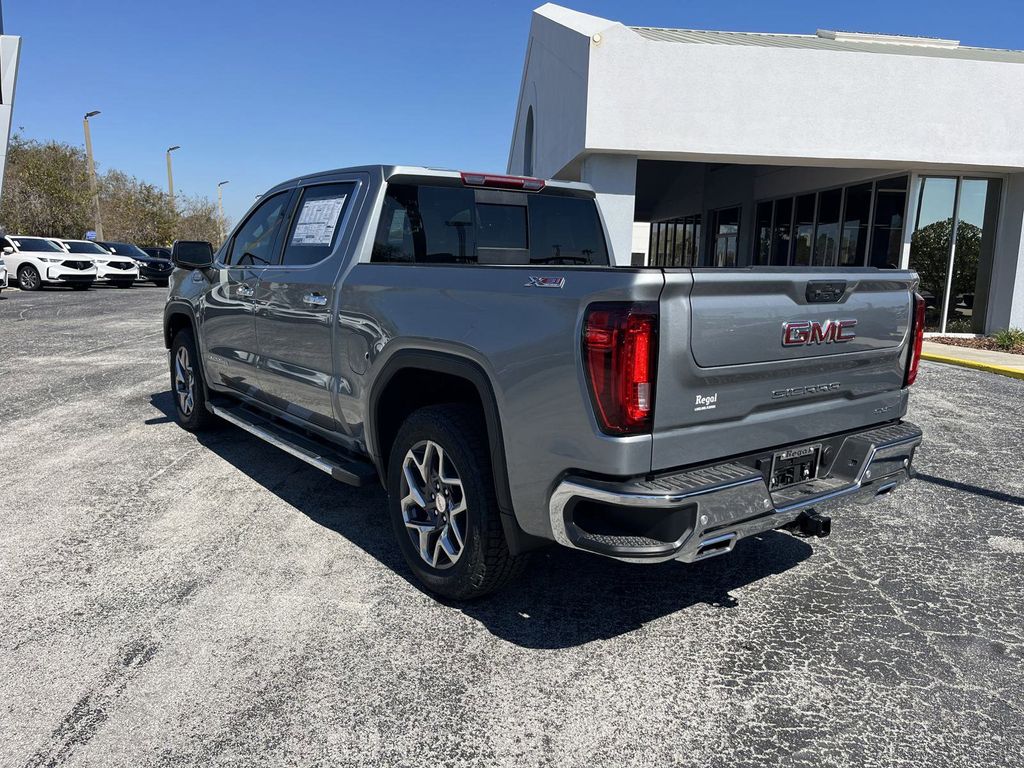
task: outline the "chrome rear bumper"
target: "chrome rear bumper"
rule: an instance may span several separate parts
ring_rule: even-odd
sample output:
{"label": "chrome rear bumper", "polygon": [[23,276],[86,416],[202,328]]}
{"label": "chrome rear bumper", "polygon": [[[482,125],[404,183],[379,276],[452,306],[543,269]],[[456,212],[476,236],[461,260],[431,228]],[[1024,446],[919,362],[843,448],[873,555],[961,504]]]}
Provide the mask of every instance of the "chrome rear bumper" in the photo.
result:
{"label": "chrome rear bumper", "polygon": [[[827,510],[842,501],[868,501],[912,477],[913,454],[923,438],[920,428],[907,422],[900,422],[832,439],[827,464],[823,458],[818,479],[770,492],[760,469],[743,459],[648,479],[608,481],[569,475],[561,481],[550,498],[549,509],[553,538],[560,544],[631,562],[659,562],[673,559],[690,562],[729,552],[740,539],[791,524],[807,509]],[[602,521],[602,514],[633,530],[615,530],[616,523]]]}

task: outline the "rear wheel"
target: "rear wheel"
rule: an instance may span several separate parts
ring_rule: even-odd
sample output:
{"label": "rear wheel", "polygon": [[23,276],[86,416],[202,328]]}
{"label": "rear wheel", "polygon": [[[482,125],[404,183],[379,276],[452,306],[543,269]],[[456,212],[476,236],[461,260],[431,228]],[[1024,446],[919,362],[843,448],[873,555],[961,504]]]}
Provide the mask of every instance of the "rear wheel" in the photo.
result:
{"label": "rear wheel", "polygon": [[183,329],[176,334],[172,343],[170,359],[170,373],[172,392],[175,403],[175,412],[178,424],[188,431],[199,432],[209,428],[215,423],[215,417],[206,409],[206,394],[194,338],[190,329]]}
{"label": "rear wheel", "polygon": [[28,291],[35,291],[40,289],[42,285],[42,281],[38,270],[30,264],[25,264],[20,267],[18,271],[18,283],[21,290]]}
{"label": "rear wheel", "polygon": [[521,571],[526,556],[512,557],[505,539],[496,498],[485,429],[477,412],[465,405],[453,404],[428,407],[414,412],[402,426],[392,448],[388,471],[389,513],[402,555],[419,580],[430,590],[445,597],[464,600],[479,597],[504,586]]}

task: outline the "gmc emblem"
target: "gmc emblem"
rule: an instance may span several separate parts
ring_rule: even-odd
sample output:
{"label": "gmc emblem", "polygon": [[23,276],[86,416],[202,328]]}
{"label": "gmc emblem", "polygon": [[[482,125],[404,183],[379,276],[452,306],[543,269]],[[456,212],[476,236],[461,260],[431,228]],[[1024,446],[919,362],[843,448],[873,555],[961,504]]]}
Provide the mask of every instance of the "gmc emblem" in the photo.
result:
{"label": "gmc emblem", "polygon": [[858,321],[854,319],[846,320],[826,320],[821,323],[814,321],[798,321],[783,323],[782,346],[797,346],[827,343],[841,343],[848,342],[856,338],[855,327]]}

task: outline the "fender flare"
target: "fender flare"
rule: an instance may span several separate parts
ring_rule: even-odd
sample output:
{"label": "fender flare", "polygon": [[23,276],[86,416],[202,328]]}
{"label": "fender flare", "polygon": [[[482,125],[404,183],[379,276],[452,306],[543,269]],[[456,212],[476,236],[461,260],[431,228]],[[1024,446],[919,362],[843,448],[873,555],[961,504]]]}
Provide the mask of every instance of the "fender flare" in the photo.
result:
{"label": "fender flare", "polygon": [[163,331],[165,348],[170,349],[173,339],[170,334],[170,327],[169,320],[172,315],[179,314],[183,314],[188,316],[192,329],[198,345],[198,324],[194,309],[188,302],[177,300],[171,300],[165,306],[163,316]]}
{"label": "fender flare", "polygon": [[417,369],[452,375],[469,381],[477,391],[483,410],[495,486],[495,491],[503,528],[510,551],[514,554],[536,547],[539,543],[523,531],[516,520],[512,502],[500,415],[492,382],[483,368],[471,359],[454,353],[409,349],[404,349],[395,353],[387,360],[376,377],[369,393],[365,435],[368,452],[382,480],[386,478],[386,457],[382,457],[378,437],[376,417],[380,399],[395,375],[404,370]]}
{"label": "fender flare", "polygon": [[165,305],[163,320],[163,332],[165,345],[169,356],[173,338],[170,334],[170,327],[169,320],[172,315],[182,314],[188,317],[198,357],[197,364],[200,368],[202,375],[202,385],[208,403],[213,393],[209,384],[209,378],[206,368],[201,336],[199,330],[199,323],[193,307],[188,302],[180,300],[171,300]]}

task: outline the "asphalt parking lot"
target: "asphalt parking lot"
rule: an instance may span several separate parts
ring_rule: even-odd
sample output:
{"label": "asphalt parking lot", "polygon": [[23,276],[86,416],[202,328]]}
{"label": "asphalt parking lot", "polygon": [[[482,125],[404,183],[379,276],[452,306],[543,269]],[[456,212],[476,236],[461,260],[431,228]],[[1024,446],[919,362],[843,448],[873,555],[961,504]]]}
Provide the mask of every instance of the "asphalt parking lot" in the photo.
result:
{"label": "asphalt parking lot", "polygon": [[694,565],[629,566],[556,548],[539,554],[525,579],[488,601],[461,607],[441,604],[416,588],[392,540],[379,488],[351,489],[230,426],[199,440],[173,424],[160,322],[165,289],[143,286],[129,290],[3,292],[0,304],[0,766],[322,765],[447,766],[603,765],[996,766],[1024,764],[1024,382],[927,363],[913,394],[912,416],[927,436],[918,456],[919,480],[869,506],[848,508],[836,517],[831,539],[806,541],[776,532],[743,543],[729,556]]}

